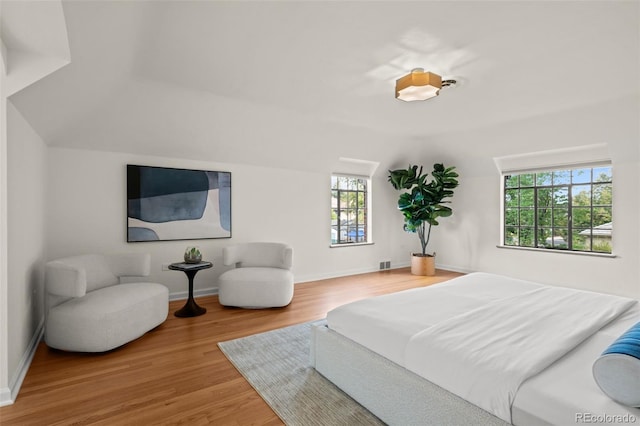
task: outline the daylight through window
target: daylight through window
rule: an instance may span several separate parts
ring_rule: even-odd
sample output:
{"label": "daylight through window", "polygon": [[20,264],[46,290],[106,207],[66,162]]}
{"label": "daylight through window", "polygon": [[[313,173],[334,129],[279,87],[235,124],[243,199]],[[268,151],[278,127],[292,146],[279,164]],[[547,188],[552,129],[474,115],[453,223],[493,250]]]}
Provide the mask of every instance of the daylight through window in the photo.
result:
{"label": "daylight through window", "polygon": [[368,179],[363,177],[333,175],[331,179],[331,244],[336,245],[369,242],[368,233],[368,213],[367,209],[368,199]]}
{"label": "daylight through window", "polygon": [[608,165],[599,167],[584,167],[580,168],[505,175],[504,180],[504,246],[514,246],[586,252],[612,253],[612,167]]}

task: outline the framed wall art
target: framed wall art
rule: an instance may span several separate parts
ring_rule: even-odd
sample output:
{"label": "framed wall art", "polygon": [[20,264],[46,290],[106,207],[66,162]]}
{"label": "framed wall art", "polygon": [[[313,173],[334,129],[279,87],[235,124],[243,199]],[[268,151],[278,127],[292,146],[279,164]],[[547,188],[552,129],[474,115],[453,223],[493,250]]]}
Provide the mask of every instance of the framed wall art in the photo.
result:
{"label": "framed wall art", "polygon": [[197,170],[135,165],[127,165],[127,242],[231,238],[231,172]]}

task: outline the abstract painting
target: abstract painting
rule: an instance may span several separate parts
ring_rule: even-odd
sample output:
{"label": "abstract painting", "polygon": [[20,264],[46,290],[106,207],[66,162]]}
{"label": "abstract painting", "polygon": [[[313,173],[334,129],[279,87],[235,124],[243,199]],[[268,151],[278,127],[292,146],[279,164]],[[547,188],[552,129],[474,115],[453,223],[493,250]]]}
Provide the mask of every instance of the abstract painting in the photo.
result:
{"label": "abstract painting", "polygon": [[195,170],[135,165],[127,165],[127,242],[231,238],[231,172]]}

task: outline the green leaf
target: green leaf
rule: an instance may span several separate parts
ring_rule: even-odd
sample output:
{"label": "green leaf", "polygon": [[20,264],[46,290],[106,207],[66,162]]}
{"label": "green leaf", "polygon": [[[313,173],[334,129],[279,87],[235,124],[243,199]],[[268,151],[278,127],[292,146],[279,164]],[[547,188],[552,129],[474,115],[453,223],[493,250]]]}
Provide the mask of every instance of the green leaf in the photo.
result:
{"label": "green leaf", "polygon": [[429,235],[424,228],[425,224],[429,224],[429,233],[432,225],[436,227],[439,223],[437,219],[441,217],[449,217],[453,213],[451,208],[443,205],[450,202],[446,200],[454,195],[453,191],[459,184],[457,179],[459,176],[454,167],[446,167],[440,163],[435,163],[429,180],[429,173],[423,173],[423,166],[411,165],[406,169],[389,170],[388,180],[396,190],[407,191],[401,193],[398,199],[398,208],[401,212],[405,222],[403,226],[405,231],[418,233],[423,251],[428,243]]}

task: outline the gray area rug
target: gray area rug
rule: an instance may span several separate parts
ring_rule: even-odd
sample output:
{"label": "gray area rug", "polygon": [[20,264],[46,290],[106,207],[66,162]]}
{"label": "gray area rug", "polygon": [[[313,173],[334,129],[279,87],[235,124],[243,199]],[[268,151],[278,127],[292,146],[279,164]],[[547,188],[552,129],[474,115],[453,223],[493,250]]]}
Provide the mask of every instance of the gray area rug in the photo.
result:
{"label": "gray area rug", "polygon": [[384,425],[381,421],[309,366],[311,326],[322,321],[300,324],[242,338],[218,343],[220,349],[286,425]]}

